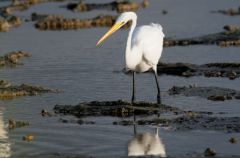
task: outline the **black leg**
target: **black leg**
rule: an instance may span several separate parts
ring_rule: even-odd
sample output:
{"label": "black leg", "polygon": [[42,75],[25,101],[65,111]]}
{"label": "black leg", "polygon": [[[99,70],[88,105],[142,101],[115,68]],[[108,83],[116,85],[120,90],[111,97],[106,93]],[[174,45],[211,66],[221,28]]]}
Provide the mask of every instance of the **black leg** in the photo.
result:
{"label": "black leg", "polygon": [[158,83],[157,74],[154,72],[156,84],[157,86],[157,92],[158,90],[157,97],[157,103],[160,104],[161,104],[161,99],[160,92],[160,88]]}
{"label": "black leg", "polygon": [[133,123],[134,131],[134,135],[136,135],[136,122],[135,109],[133,105],[134,105],[135,101],[135,73],[133,70],[133,78],[132,83],[133,81],[132,90],[132,98],[131,102],[133,109]]}
{"label": "black leg", "polygon": [[134,112],[133,116],[134,114],[133,118],[133,122],[134,134],[135,136],[137,134],[136,123],[136,117]]}
{"label": "black leg", "polygon": [[132,98],[131,103],[134,104],[135,100],[135,72],[133,70],[133,83],[132,87],[133,85],[132,90]]}

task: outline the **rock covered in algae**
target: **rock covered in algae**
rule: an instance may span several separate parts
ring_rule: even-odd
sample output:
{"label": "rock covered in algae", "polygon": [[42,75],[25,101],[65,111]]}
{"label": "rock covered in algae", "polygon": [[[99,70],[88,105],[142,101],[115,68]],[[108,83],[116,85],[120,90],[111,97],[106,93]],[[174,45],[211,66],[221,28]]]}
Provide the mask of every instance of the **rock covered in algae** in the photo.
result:
{"label": "rock covered in algae", "polygon": [[177,108],[171,107],[165,105],[161,105],[153,103],[142,102],[134,103],[133,107],[130,103],[125,101],[120,100],[116,101],[101,101],[83,102],[76,105],[55,105],[54,109],[55,113],[60,114],[69,115],[73,115],[77,117],[96,116],[108,116],[125,117],[129,117],[134,115],[132,114],[139,115],[150,115],[157,114],[163,112],[172,112],[170,113],[176,112],[180,112],[182,111]]}
{"label": "rock covered in algae", "polygon": [[227,31],[223,31],[218,33],[208,34],[206,35],[189,38],[176,39],[166,38],[164,41],[164,45],[165,47],[176,46],[180,46],[199,45],[204,45],[202,44],[209,45],[218,45],[222,47],[233,46],[240,46],[240,27],[237,25],[231,26],[224,26],[224,29]]}
{"label": "rock covered in algae", "polygon": [[232,80],[237,78],[240,77],[240,63],[211,63],[200,65],[191,64],[187,63],[159,63],[157,69],[158,67],[158,73],[160,74],[175,75],[185,77],[197,76],[214,77],[226,77]]}
{"label": "rock covered in algae", "polygon": [[[102,16],[98,16],[91,19],[82,19],[68,18],[64,18],[60,16],[47,16],[41,20],[38,21],[35,25],[36,28],[42,30],[61,30],[78,29],[82,28],[101,27],[108,27],[112,26],[115,22],[117,17],[109,15],[100,15]],[[126,28],[130,26],[129,22],[128,24],[124,25],[124,28]]]}
{"label": "rock covered in algae", "polygon": [[235,90],[226,88],[214,87],[203,87],[193,86],[189,85],[191,86],[181,86],[183,87],[174,86],[170,89],[169,90],[169,94],[171,95],[175,95],[180,94],[186,96],[197,96],[201,97],[206,98],[213,101],[221,101],[230,100],[234,98],[238,99],[234,96],[240,96],[240,91]]}
{"label": "rock covered in algae", "polygon": [[[60,91],[56,89],[50,89],[44,88],[40,86],[34,86],[25,84],[17,85],[11,85],[11,83],[10,82],[1,80],[2,85],[0,85],[0,99],[12,99],[19,96],[32,96],[39,95],[45,93],[56,93]],[[6,83],[8,83],[7,85],[6,87]]]}
{"label": "rock covered in algae", "polygon": [[107,3],[86,3],[83,1],[81,1],[77,3],[69,3],[67,6],[68,9],[71,10],[75,12],[80,12],[89,11],[97,9],[115,10],[120,13],[128,11],[137,11],[138,9],[142,7],[145,8],[149,6],[149,1],[147,0],[143,0],[143,2],[142,3],[138,3],[130,1],[125,0],[123,1],[115,1]]}
{"label": "rock covered in algae", "polygon": [[1,56],[0,57],[0,67],[7,66],[15,66],[21,64],[19,63],[19,59],[20,59],[24,57],[28,57],[31,55],[27,52],[23,51],[14,51],[12,52],[5,54],[7,55]]}

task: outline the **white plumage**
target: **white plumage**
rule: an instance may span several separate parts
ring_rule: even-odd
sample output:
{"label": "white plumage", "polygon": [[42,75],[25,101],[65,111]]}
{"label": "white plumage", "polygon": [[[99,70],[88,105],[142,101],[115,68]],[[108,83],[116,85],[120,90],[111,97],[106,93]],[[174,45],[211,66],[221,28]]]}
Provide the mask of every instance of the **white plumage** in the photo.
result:
{"label": "white plumage", "polygon": [[[140,62],[134,67],[130,67],[129,63],[126,63],[127,68],[134,71],[139,72],[143,72],[147,71],[151,68],[156,72],[157,72],[156,67],[161,56],[163,47],[162,48],[164,35],[162,31],[162,26],[158,24],[155,24],[151,23],[153,24],[137,27],[134,31],[132,37],[131,48],[132,46],[132,52],[136,51],[136,52],[141,58]],[[130,59],[125,59],[128,60]]]}
{"label": "white plumage", "polygon": [[155,77],[158,90],[158,103],[160,103],[160,91],[157,79],[157,65],[162,53],[163,46],[163,42],[164,34],[162,30],[162,26],[159,24],[153,24],[141,26],[136,28],[137,19],[137,15],[133,12],[125,12],[120,15],[111,29],[98,41],[97,45],[104,41],[105,39],[129,21],[133,22],[132,23],[129,33],[127,41],[125,55],[126,65],[126,69],[134,71],[133,72],[133,93],[132,102],[133,102],[135,97],[134,94],[134,72],[143,72],[147,71],[151,69],[155,72]]}

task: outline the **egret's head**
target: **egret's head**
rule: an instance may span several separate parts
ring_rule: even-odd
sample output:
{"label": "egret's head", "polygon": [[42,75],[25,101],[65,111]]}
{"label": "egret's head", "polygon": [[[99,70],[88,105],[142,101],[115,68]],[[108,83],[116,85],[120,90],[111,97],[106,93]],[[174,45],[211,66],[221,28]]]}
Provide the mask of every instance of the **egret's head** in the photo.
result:
{"label": "egret's head", "polygon": [[103,36],[102,37],[97,43],[98,46],[101,43],[108,37],[112,34],[119,29],[129,21],[134,20],[136,21],[137,17],[137,16],[134,12],[125,12],[121,14],[117,19],[115,23],[105,35]]}

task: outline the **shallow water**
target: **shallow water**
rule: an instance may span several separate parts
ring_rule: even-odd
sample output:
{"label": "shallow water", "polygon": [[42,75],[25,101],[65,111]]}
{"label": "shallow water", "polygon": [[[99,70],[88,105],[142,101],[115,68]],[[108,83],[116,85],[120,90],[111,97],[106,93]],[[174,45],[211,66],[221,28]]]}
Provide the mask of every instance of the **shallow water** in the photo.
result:
{"label": "shallow water", "polygon": [[[112,124],[117,118],[106,117],[92,118],[86,119],[96,121],[96,125],[65,124],[59,121],[60,116],[48,118],[44,118],[40,115],[41,109],[48,109],[50,112],[55,104],[76,104],[83,101],[102,100],[116,100],[120,99],[129,100],[131,96],[131,77],[122,73],[114,73],[122,70],[124,66],[124,48],[128,30],[123,30],[110,37],[101,47],[95,47],[96,41],[106,32],[107,28],[99,28],[68,31],[40,31],[35,29],[32,22],[28,22],[9,32],[0,34],[0,55],[15,50],[24,50],[30,52],[32,56],[23,60],[24,65],[13,69],[5,68],[0,70],[0,78],[18,84],[25,83],[63,90],[60,94],[45,94],[41,96],[29,97],[22,97],[6,101],[0,101],[0,124],[6,123],[9,118],[20,120],[26,120],[30,122],[30,126],[9,131],[0,125],[0,133],[5,133],[4,137],[0,136],[0,141],[9,144],[11,156],[26,155],[36,155],[50,153],[67,153],[98,157],[127,157],[127,143],[133,136],[133,127],[113,126]],[[229,17],[224,15],[209,13],[213,10],[238,7],[239,3],[234,0],[203,0],[199,1],[187,0],[151,0],[149,8],[137,11],[139,24],[146,24],[151,22],[162,23],[166,37],[189,37],[222,31],[222,27],[227,24],[240,24],[239,17]],[[183,85],[196,84],[200,86],[218,86],[240,90],[240,79],[232,81],[225,78],[206,78],[202,77],[182,78],[171,76],[159,76],[162,99],[163,104],[176,106],[185,109],[216,112],[226,112],[225,116],[239,116],[240,111],[239,100],[235,100],[223,102],[213,102],[197,97],[169,96],[166,91],[174,85]],[[240,140],[240,133],[227,134],[223,132],[209,131],[187,131],[177,132],[164,128],[160,128],[160,135],[166,148],[167,154],[172,157],[182,155],[201,153],[208,147],[215,149],[220,157],[235,155],[240,156],[239,144],[229,144],[228,139],[233,136]],[[165,48],[161,60],[165,62],[187,62],[197,64],[202,64],[212,62],[239,62],[240,58],[238,47],[221,48],[216,46],[189,46],[187,47],[179,47]],[[24,12],[15,13],[24,18],[29,18],[32,12],[62,14],[67,17],[91,18],[101,14],[117,14],[111,11],[95,11],[84,13],[74,13],[59,7],[66,3],[48,3],[35,6]],[[156,89],[153,74],[139,74],[136,79],[137,91],[137,100],[142,100],[154,102],[156,98]],[[22,142],[22,137],[29,133],[35,135],[34,142]],[[144,132],[149,131],[154,133],[155,129],[150,126],[138,126],[138,132]],[[168,14],[162,15],[162,9],[168,10]]]}

